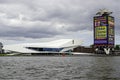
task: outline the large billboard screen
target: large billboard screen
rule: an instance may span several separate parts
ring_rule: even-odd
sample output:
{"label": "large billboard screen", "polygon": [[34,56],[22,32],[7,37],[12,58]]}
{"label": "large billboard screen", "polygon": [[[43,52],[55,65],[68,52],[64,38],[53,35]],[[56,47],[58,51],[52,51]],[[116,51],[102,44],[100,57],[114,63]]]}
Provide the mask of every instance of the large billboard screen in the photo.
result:
{"label": "large billboard screen", "polygon": [[107,36],[108,38],[107,33],[107,27],[108,29],[107,25],[108,27],[107,21],[107,17],[105,16],[96,16],[98,17],[94,17],[94,44],[107,44],[108,43],[107,40]]}
{"label": "large billboard screen", "polygon": [[100,27],[95,27],[95,39],[106,39],[107,35],[107,27],[105,26],[98,26]]}

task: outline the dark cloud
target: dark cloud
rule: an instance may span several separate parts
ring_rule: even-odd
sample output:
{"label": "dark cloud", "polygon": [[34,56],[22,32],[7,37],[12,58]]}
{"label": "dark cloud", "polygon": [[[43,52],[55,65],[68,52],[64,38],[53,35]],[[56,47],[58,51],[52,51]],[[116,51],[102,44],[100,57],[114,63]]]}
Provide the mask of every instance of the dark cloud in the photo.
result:
{"label": "dark cloud", "polygon": [[[114,12],[113,15],[115,18],[116,22],[115,27],[116,25],[116,32],[118,35],[120,31],[119,26],[119,22],[120,20],[118,16],[120,16],[120,11],[118,8],[120,7],[119,3],[120,1],[118,0],[103,0],[105,1],[97,0],[74,0],[49,0],[36,0],[32,1],[28,0],[0,0],[0,37],[7,37],[11,38],[16,37],[33,38],[37,38],[52,37],[59,35],[63,35],[67,33],[77,32],[80,31],[85,30],[92,31],[93,25],[93,16],[95,16],[95,14],[99,9],[106,8]],[[110,4],[111,3],[113,4]],[[20,20],[21,19],[23,20]]]}
{"label": "dark cloud", "polygon": [[4,26],[4,28],[1,28],[0,26],[1,31],[0,32],[0,37],[12,37],[10,38],[17,37],[31,38],[39,38],[52,37],[56,35],[59,35],[63,33],[55,30],[56,29],[51,28],[47,29],[47,28],[36,27],[28,28],[16,27]]}

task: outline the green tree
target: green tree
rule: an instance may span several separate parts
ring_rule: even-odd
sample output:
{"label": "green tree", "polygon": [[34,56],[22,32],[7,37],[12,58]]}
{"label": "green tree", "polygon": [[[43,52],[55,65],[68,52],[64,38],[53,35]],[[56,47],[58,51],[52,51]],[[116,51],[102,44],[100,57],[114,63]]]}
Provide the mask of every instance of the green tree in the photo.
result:
{"label": "green tree", "polygon": [[120,49],[119,45],[116,45],[115,48],[115,50],[119,50]]}

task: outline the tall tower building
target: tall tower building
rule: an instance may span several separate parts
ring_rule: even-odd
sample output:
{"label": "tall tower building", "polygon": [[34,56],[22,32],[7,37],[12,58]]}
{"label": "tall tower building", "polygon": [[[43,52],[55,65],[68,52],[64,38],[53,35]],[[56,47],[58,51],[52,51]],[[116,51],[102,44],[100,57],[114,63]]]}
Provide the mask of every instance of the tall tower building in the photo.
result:
{"label": "tall tower building", "polygon": [[103,53],[110,54],[110,53],[114,48],[115,38],[114,23],[114,17],[113,17],[109,15],[113,13],[105,9],[103,9],[96,13],[96,16],[94,16],[94,47],[96,52],[99,53]]}

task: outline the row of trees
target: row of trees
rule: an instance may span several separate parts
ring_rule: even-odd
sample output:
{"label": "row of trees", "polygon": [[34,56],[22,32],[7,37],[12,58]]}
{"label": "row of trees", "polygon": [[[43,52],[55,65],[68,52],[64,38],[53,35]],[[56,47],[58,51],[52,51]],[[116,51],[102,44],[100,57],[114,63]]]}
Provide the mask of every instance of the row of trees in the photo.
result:
{"label": "row of trees", "polygon": [[120,45],[115,45],[115,50],[120,50]]}

